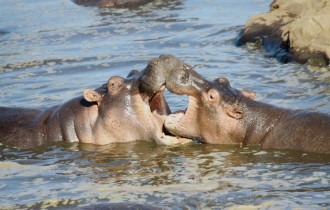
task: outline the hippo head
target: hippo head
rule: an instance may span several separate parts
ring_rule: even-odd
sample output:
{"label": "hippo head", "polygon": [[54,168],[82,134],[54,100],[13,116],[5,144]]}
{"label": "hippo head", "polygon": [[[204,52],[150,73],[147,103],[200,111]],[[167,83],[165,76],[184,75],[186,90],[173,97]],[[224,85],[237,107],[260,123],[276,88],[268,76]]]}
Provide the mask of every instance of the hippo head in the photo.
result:
{"label": "hippo head", "polygon": [[[143,83],[142,79],[145,74],[145,70],[140,72],[136,71],[131,72],[126,78],[115,76],[110,78],[106,84],[95,90],[88,89],[84,91],[84,99],[95,106],[94,111],[90,113],[91,124],[95,131],[95,136],[92,143],[99,144],[106,144],[112,142],[125,142],[137,140],[147,140],[156,142],[160,144],[170,145],[191,142],[190,139],[181,138],[170,135],[165,135],[163,127],[166,116],[170,114],[170,110],[163,96],[164,89],[164,85],[156,86],[149,86],[148,92],[141,87]],[[168,60],[159,58],[150,61],[147,68],[157,69],[161,65],[164,71],[170,71],[173,66],[165,64]]]}
{"label": "hippo head", "polygon": [[170,91],[179,95],[186,94],[190,92],[199,90],[204,87],[208,83],[205,83],[203,78],[188,65],[172,55],[166,54],[167,55],[162,55],[158,58],[151,59],[148,65],[144,71],[144,74],[142,78],[141,88],[149,95],[153,95],[160,89],[166,87]]}
{"label": "hippo head", "polygon": [[166,129],[172,134],[189,138],[199,138],[203,142],[217,144],[233,143],[231,139],[239,139],[234,137],[240,132],[235,132],[235,129],[240,129],[241,123],[238,122],[244,115],[241,105],[241,100],[249,100],[254,98],[255,93],[251,91],[240,91],[235,89],[230,86],[229,81],[225,78],[219,78],[213,81],[208,81],[198,74],[194,73],[194,78],[198,79],[198,83],[194,82],[193,88],[189,88],[190,90],[186,90],[187,85],[176,85],[176,91],[181,94],[185,93],[189,95],[189,103],[187,109],[184,111],[178,111],[175,113],[168,116],[165,122]]}

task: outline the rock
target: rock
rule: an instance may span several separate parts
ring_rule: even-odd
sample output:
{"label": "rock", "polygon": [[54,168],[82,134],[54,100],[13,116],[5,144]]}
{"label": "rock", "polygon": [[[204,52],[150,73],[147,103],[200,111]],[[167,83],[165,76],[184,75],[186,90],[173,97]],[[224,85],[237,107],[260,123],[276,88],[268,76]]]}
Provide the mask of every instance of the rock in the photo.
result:
{"label": "rock", "polygon": [[250,18],[243,29],[238,36],[235,43],[239,46],[243,45],[248,42],[256,42],[261,41],[264,48],[272,57],[275,57],[282,62],[296,61],[300,63],[305,63],[307,62],[316,65],[329,65],[330,55],[330,0],[274,0],[270,5],[270,11],[267,13],[257,15]]}

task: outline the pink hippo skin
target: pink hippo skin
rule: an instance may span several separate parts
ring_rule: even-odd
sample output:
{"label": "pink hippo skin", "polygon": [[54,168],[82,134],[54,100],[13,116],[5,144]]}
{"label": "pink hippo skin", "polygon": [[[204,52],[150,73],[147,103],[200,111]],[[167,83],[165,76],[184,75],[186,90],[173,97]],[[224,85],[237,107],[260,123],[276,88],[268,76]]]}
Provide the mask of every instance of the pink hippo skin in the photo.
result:
{"label": "pink hippo skin", "polygon": [[227,78],[220,78],[213,81],[209,81],[190,69],[189,72],[182,77],[182,71],[179,72],[181,77],[168,75],[167,81],[177,81],[173,83],[167,83],[166,86],[171,92],[178,94],[189,94],[189,100],[188,108],[184,111],[179,111],[168,116],[165,121],[165,127],[171,133],[178,136],[189,138],[200,138],[202,142],[214,144],[239,144],[243,145],[252,144],[259,145],[264,148],[296,150],[301,151],[330,154],[330,116],[325,114],[303,110],[294,110],[281,108],[253,100],[256,94],[251,91],[240,91],[231,87]]}
{"label": "pink hippo skin", "polygon": [[128,142],[138,140],[152,141],[160,144],[171,145],[191,142],[191,140],[167,135],[164,134],[163,127],[165,117],[170,114],[170,110],[163,96],[164,87],[161,87],[157,90],[148,89],[154,94],[147,94],[140,89],[144,72],[150,68],[157,69],[154,65],[164,67],[164,71],[173,71],[165,67],[175,68],[170,62],[180,63],[173,57],[164,59],[160,58],[153,59],[145,70],[140,72],[133,71],[126,79],[116,76],[110,78],[107,83],[95,90],[88,89],[84,90],[83,96],[72,99],[62,105],[50,108],[43,111],[36,109],[16,108],[0,107],[0,143],[22,148],[38,146],[47,142],[55,142],[60,141],[90,143],[99,145],[103,145],[115,142]]}

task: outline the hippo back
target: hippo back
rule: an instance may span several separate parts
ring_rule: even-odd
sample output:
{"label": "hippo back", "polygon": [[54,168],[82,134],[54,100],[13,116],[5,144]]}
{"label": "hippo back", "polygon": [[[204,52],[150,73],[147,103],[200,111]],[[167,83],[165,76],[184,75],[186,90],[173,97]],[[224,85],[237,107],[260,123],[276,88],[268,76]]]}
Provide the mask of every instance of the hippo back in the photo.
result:
{"label": "hippo back", "polygon": [[[26,147],[32,147],[40,145],[45,141],[45,135],[42,123],[37,122],[37,118],[44,113],[40,110],[34,109],[14,108],[4,107],[0,107],[0,142],[9,145],[23,148]],[[20,140],[24,138],[24,141]]]}

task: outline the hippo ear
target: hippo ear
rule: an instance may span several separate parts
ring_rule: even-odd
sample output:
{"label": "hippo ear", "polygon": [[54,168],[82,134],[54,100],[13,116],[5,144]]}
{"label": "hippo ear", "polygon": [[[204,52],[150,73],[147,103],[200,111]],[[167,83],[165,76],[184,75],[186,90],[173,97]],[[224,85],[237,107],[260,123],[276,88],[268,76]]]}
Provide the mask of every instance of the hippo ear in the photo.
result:
{"label": "hippo ear", "polygon": [[127,75],[127,79],[128,78],[134,75],[139,73],[139,71],[137,70],[131,70],[129,74]]}
{"label": "hippo ear", "polygon": [[89,89],[85,89],[83,93],[84,95],[84,99],[88,101],[89,102],[95,102],[99,104],[102,100],[102,96],[101,93],[98,92],[94,90]]}
{"label": "hippo ear", "polygon": [[242,119],[244,116],[243,110],[237,105],[236,104],[234,105],[226,105],[224,108],[228,116],[229,116],[236,119]]}
{"label": "hippo ear", "polygon": [[253,91],[249,90],[240,90],[240,91],[242,94],[243,95],[248,98],[252,100],[254,100],[254,99],[256,95],[257,94]]}

